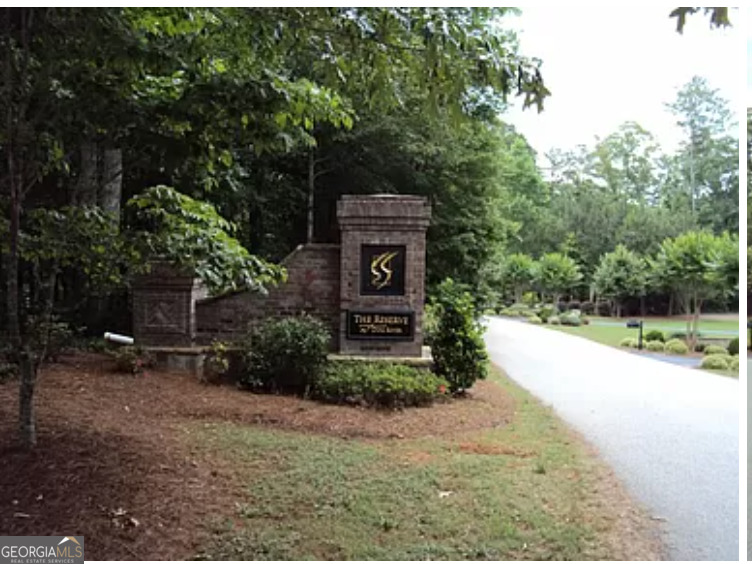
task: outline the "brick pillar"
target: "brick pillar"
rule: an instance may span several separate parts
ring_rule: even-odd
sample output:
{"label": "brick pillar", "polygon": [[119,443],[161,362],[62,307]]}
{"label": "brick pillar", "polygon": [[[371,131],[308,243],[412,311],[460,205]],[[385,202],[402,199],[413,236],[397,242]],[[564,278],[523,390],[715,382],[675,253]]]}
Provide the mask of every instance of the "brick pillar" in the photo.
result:
{"label": "brick pillar", "polygon": [[341,232],[340,287],[340,329],[339,346],[341,354],[378,356],[420,357],[422,352],[425,266],[425,234],[430,221],[430,206],[426,198],[415,196],[393,195],[374,195],[370,196],[343,196],[337,207],[337,216]]}
{"label": "brick pillar", "polygon": [[192,274],[178,269],[166,263],[153,263],[150,273],[139,277],[134,281],[132,294],[133,302],[133,332],[136,345],[155,347],[192,347],[195,331],[195,300],[205,296],[205,291]]}

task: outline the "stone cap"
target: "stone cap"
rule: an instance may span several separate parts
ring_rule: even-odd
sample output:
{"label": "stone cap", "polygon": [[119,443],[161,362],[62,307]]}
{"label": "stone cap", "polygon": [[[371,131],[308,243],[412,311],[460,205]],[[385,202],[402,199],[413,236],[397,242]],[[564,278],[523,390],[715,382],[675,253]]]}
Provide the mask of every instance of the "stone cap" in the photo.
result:
{"label": "stone cap", "polygon": [[337,216],[340,226],[357,225],[365,225],[386,220],[392,225],[400,224],[409,227],[426,229],[430,221],[431,213],[431,207],[426,197],[412,195],[390,194],[379,194],[375,195],[343,195],[337,203]]}

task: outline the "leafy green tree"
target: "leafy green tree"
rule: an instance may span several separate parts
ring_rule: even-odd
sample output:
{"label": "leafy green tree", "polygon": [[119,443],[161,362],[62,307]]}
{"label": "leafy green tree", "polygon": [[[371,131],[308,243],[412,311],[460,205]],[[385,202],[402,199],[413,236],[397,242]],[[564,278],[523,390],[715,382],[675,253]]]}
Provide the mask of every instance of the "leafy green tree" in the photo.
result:
{"label": "leafy green tree", "polygon": [[569,291],[579,283],[582,277],[578,267],[574,260],[560,253],[545,253],[537,262],[535,281],[542,294],[550,296],[554,303],[558,303],[563,294]]}
{"label": "leafy green tree", "polygon": [[515,302],[520,304],[524,292],[533,286],[535,279],[535,262],[530,256],[519,253],[515,253],[505,258],[502,265],[501,280],[504,286],[513,290]]}
{"label": "leafy green tree", "polygon": [[593,282],[597,293],[615,302],[616,317],[621,317],[621,312],[623,301],[629,298],[642,296],[646,290],[647,281],[646,264],[643,258],[622,245],[618,245],[614,251],[603,256],[593,276]]}
{"label": "leafy green tree", "polygon": [[729,249],[734,243],[729,237],[717,237],[710,233],[701,231],[686,233],[675,238],[664,240],[655,259],[650,261],[652,271],[662,285],[673,291],[687,317],[687,336],[691,350],[697,342],[697,330],[703,303],[707,299],[725,295],[733,289],[728,286],[730,282],[728,261]]}

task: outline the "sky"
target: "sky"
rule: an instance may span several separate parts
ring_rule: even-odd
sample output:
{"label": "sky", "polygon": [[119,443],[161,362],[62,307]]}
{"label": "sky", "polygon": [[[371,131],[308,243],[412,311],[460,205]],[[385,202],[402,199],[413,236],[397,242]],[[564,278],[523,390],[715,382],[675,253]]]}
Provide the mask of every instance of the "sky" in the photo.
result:
{"label": "sky", "polygon": [[545,102],[544,112],[540,114],[533,108],[523,111],[519,101],[502,118],[515,125],[540,156],[553,148],[571,149],[580,144],[594,146],[596,136],[605,137],[627,121],[636,121],[654,135],[665,151],[675,150],[682,138],[681,130],[675,125],[675,118],[664,106],[675,99],[677,91],[695,75],[702,76],[728,100],[735,111],[751,96],[752,85],[749,81],[746,96],[740,89],[739,69],[743,68],[742,61],[740,11],[732,11],[730,17],[738,26],[724,29],[710,29],[709,17],[699,14],[689,17],[683,35],[676,33],[675,20],[668,17],[671,9],[664,6],[580,6],[552,4],[523,7],[521,16],[510,16],[507,24],[518,29],[522,54],[541,58],[543,79],[552,94]]}

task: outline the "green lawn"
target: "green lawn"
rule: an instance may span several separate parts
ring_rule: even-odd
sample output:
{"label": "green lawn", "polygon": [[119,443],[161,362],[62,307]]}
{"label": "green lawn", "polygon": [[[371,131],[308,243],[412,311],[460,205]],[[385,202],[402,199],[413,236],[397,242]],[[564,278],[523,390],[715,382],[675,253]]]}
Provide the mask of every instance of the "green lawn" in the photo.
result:
{"label": "green lawn", "polygon": [[227,423],[206,423],[188,428],[198,448],[207,449],[241,469],[248,496],[237,501],[235,519],[213,521],[211,539],[199,555],[199,559],[358,560],[416,560],[433,559],[542,560],[639,559],[659,557],[635,531],[634,510],[621,498],[613,498],[617,489],[603,481],[606,471],[575,435],[535,399],[498,372],[491,377],[515,399],[516,407],[512,422],[506,427],[472,433],[459,439],[439,438],[376,440],[345,439]]}
{"label": "green lawn", "polygon": [[[590,325],[575,327],[553,326],[545,325],[549,328],[579,336],[611,346],[618,346],[621,340],[627,337],[637,337],[639,330],[626,327],[626,319],[618,320],[611,318],[604,318],[592,317]],[[714,339],[730,339],[738,335],[738,321],[730,320],[700,319],[700,334],[703,338]],[[645,334],[652,329],[657,329],[663,331],[667,338],[671,332],[686,332],[686,323],[684,319],[672,318],[646,318],[644,322],[643,330]],[[734,334],[730,335],[714,333],[716,330]],[[610,325],[602,325],[598,323],[607,323]]]}

